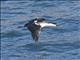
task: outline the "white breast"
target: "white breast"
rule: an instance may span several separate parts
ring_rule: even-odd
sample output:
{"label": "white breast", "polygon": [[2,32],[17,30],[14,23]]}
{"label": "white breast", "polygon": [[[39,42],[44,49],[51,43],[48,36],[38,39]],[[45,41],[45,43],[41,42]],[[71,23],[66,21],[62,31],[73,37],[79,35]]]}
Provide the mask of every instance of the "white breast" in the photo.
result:
{"label": "white breast", "polygon": [[42,28],[45,27],[56,27],[56,24],[49,23],[43,22],[41,23],[39,23]]}

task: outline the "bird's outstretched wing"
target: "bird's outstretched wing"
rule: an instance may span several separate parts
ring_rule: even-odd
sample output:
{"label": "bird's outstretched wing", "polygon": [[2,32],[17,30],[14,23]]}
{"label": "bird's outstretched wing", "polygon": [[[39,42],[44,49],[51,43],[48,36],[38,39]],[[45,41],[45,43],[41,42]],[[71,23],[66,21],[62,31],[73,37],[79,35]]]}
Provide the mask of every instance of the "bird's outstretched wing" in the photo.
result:
{"label": "bird's outstretched wing", "polygon": [[32,33],[33,40],[38,41],[40,32],[40,30],[36,30],[30,33]]}

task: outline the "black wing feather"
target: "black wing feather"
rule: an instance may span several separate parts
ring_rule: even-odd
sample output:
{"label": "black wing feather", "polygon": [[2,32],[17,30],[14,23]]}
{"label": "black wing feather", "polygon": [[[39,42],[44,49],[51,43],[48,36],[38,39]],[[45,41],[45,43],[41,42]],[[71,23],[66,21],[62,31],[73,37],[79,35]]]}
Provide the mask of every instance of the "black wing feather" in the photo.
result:
{"label": "black wing feather", "polygon": [[35,30],[37,31],[32,32],[32,36],[35,41],[38,41],[39,37],[39,30]]}
{"label": "black wing feather", "polygon": [[38,41],[39,37],[39,34],[41,27],[40,25],[34,25],[36,24],[32,23],[33,21],[34,20],[30,21],[31,22],[26,24],[23,26],[27,26],[27,27],[31,33],[34,40],[37,41]]}

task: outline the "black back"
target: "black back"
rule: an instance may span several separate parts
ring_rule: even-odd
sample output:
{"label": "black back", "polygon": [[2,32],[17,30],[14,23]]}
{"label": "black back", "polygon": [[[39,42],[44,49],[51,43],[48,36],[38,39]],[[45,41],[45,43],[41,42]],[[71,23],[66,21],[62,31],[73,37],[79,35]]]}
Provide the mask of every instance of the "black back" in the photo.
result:
{"label": "black back", "polygon": [[24,25],[24,26],[28,28],[31,33],[34,40],[37,41],[38,41],[39,36],[39,32],[41,28],[41,26],[39,25],[37,25],[33,22],[37,20],[37,22],[42,22],[46,20],[42,18],[36,18],[34,19],[30,21],[28,21],[30,22]]}

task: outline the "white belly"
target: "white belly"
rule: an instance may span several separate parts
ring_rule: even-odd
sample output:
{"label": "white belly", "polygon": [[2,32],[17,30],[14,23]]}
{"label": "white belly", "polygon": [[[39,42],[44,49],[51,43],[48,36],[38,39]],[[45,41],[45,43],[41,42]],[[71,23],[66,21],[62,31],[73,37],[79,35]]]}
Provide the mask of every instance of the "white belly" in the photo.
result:
{"label": "white belly", "polygon": [[45,27],[56,27],[56,24],[49,23],[43,22],[41,23],[39,23],[42,28]]}

